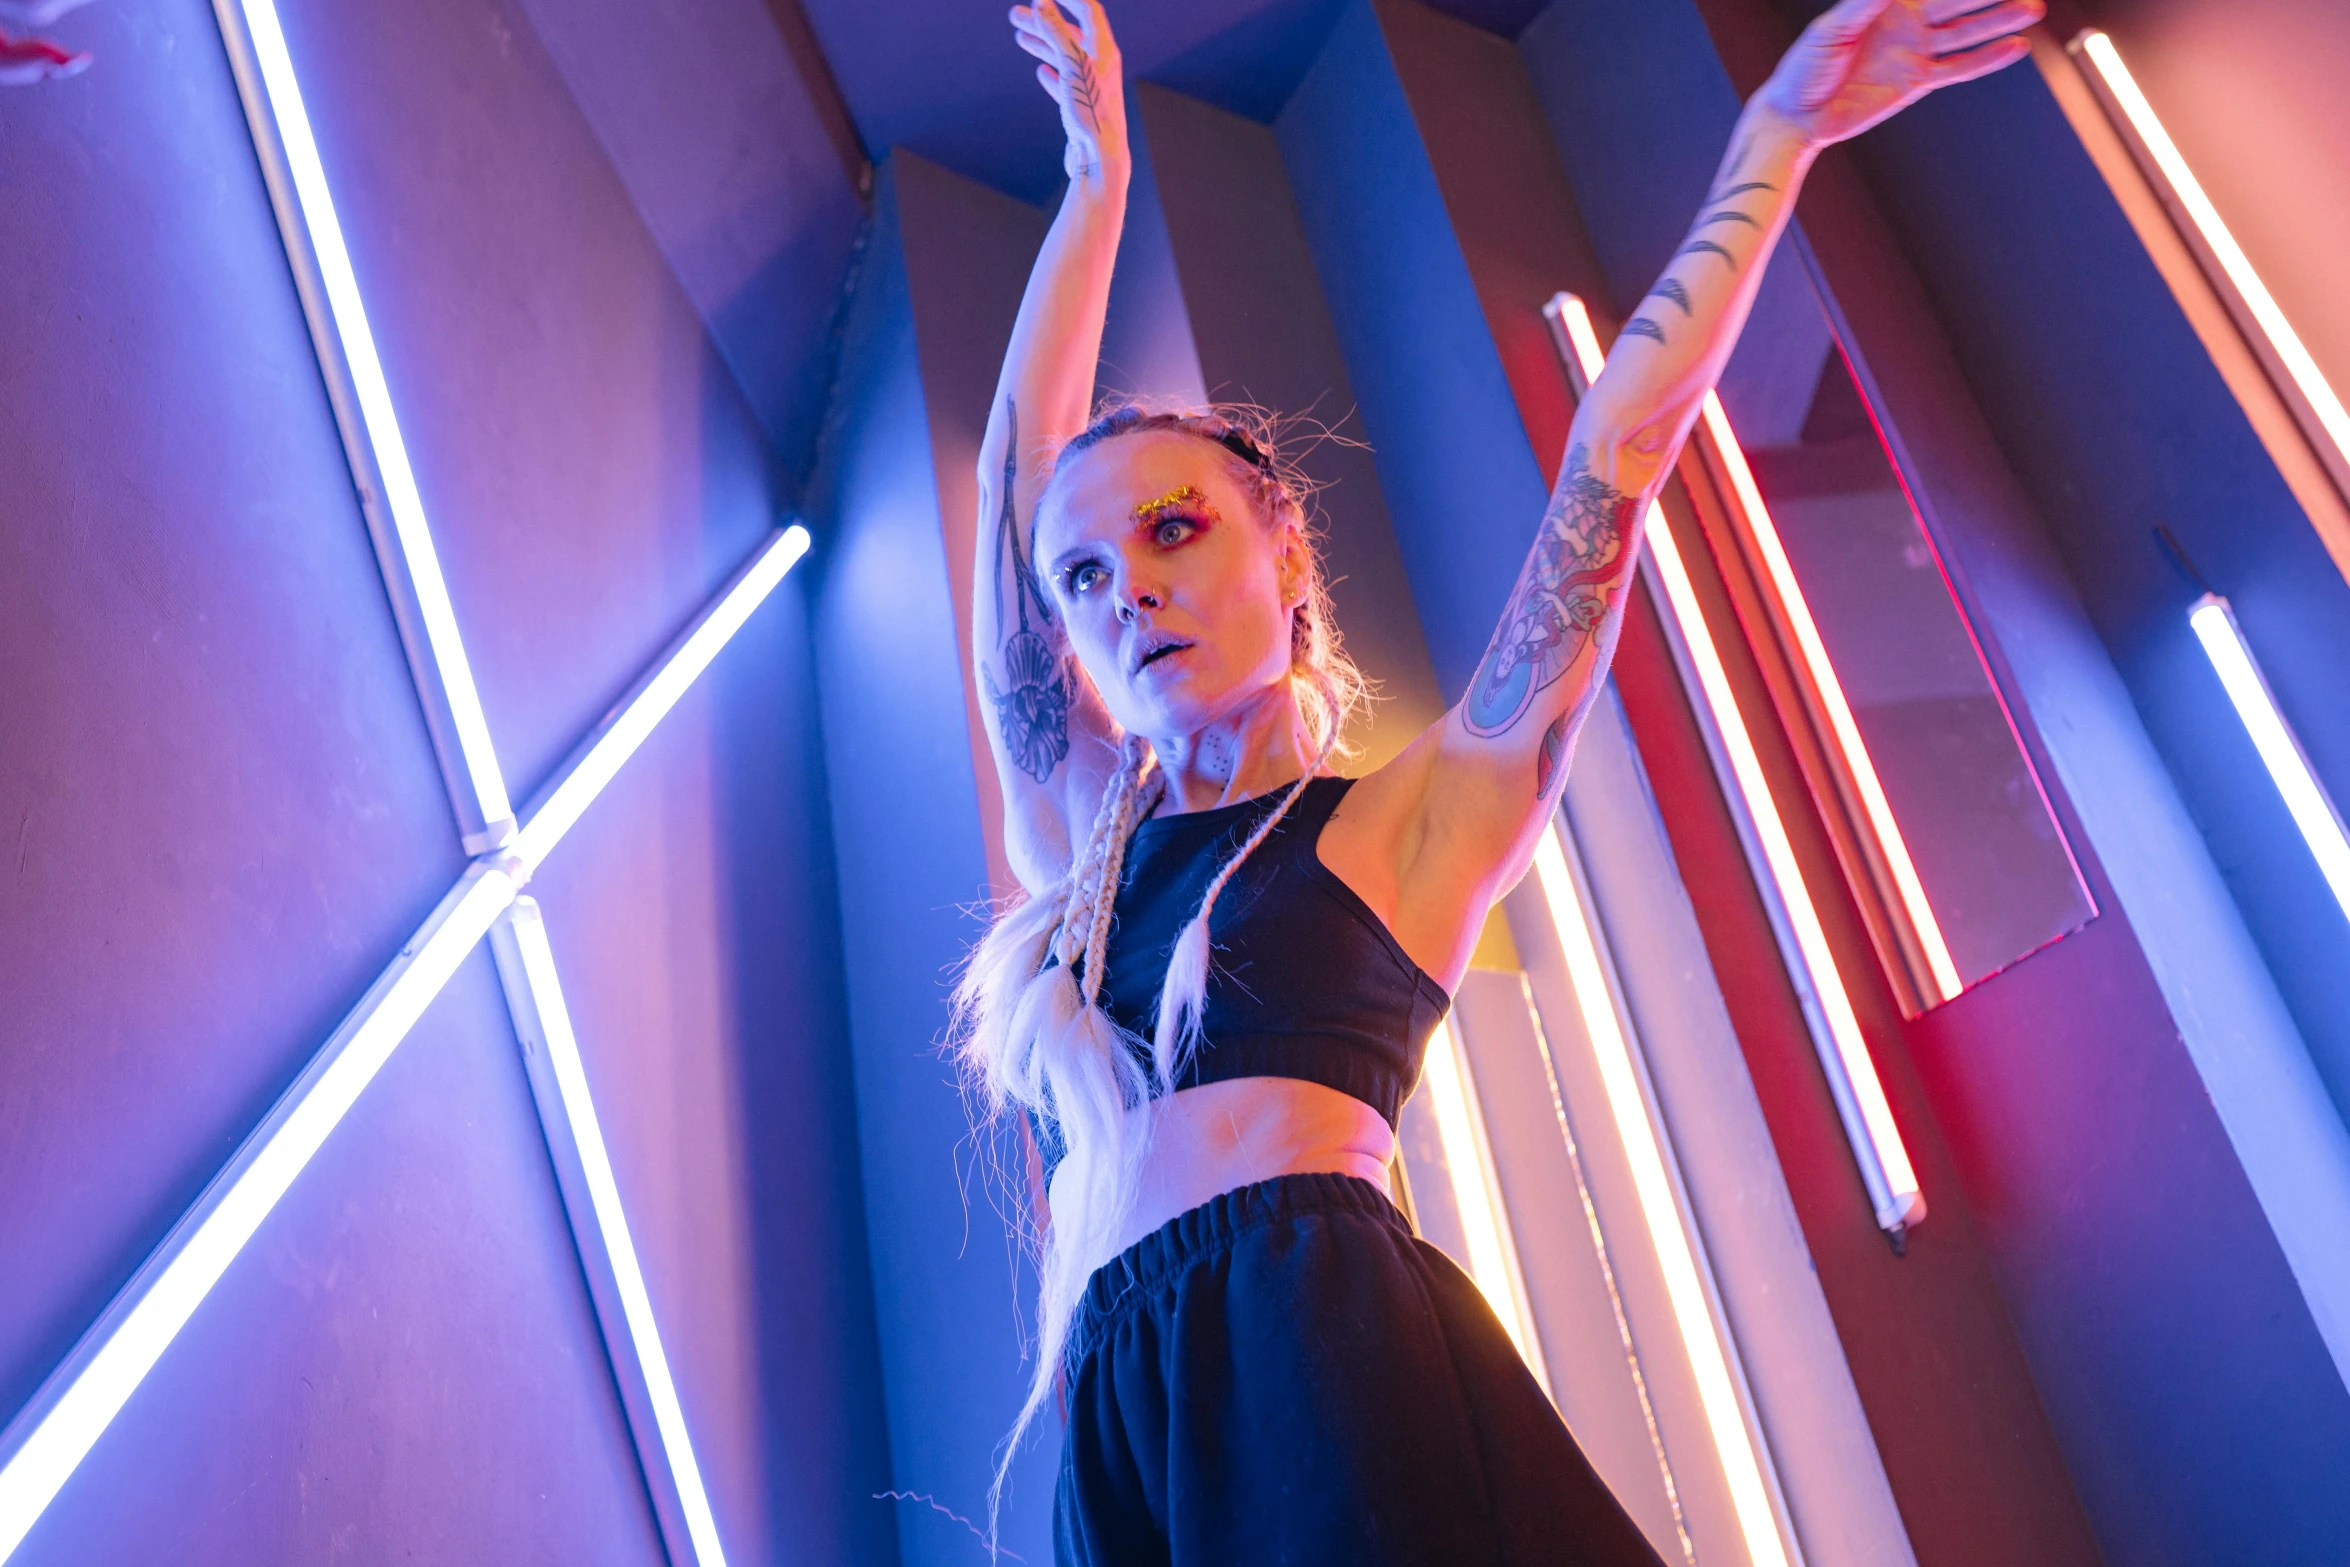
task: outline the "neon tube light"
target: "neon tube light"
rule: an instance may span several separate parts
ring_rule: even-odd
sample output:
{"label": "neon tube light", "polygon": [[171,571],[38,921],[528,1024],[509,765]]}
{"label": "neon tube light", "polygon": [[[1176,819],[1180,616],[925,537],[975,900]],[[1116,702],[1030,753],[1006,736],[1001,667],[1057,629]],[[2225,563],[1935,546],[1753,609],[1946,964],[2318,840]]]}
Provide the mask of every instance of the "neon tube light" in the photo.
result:
{"label": "neon tube light", "polygon": [[[1645,518],[1651,555],[1719,735],[1829,1033],[1831,1048],[1819,1054],[1880,1227],[1895,1232],[1924,1218],[1925,1206],[1914,1172],[1760,762],[1668,520],[1653,501]],[[1562,295],[1560,315],[1586,379],[1595,382],[1605,360],[1587,311],[1580,299]]]}
{"label": "neon tube light", "polygon": [[[0,1564],[8,1559],[239,1253],[537,865],[809,546],[806,530],[796,524],[771,535],[577,756],[534,821],[530,857],[496,851],[479,856],[205,1192],[0,1436]],[[493,848],[513,816],[282,34],[270,0],[216,0],[216,8],[282,216],[285,207],[252,97],[252,74],[259,76],[372,453],[469,786]],[[621,1287],[627,1321],[699,1565],[724,1562],[598,1133],[595,1215]],[[581,1119],[595,1132],[583,1074],[561,1094],[576,1142]],[[426,669],[403,621],[411,673],[432,717]],[[561,1005],[550,960],[530,992]],[[289,228],[287,246],[301,282],[302,261]],[[318,339],[321,364],[333,385],[324,340]],[[453,798],[461,780],[444,764]],[[388,580],[395,562],[378,550]]]}
{"label": "neon tube light", "polygon": [[2350,834],[2278,707],[2225,597],[2207,593],[2191,610],[2190,623],[2329,886],[2346,915],[2350,917]]}
{"label": "neon tube light", "polygon": [[1770,514],[1715,391],[1707,391],[1700,414],[1736,494],[1827,717],[1871,827],[1938,990],[1935,1001],[1951,1000],[1964,988],[1902,834]]}
{"label": "neon tube light", "polygon": [[[769,539],[583,751],[556,789],[565,811],[534,816],[525,833],[537,853],[525,864],[515,848],[480,857],[367,993],[281,1102],[0,1439],[0,1564],[5,1562],[202,1301],[496,917],[514,900],[524,880],[808,546],[807,531],[795,523]],[[703,1563],[718,1563],[713,1532],[711,1551],[697,1551]],[[690,1489],[683,1469],[675,1476],[682,1497]]]}
{"label": "neon tube light", "polygon": [[541,798],[513,845],[527,875],[536,868],[716,655],[809,548],[808,530],[795,522],[771,535],[684,633],[663,654],[583,744]]}
{"label": "neon tube light", "polygon": [[505,913],[503,930],[510,935],[527,996],[517,998],[517,1021],[536,1034],[557,1087],[571,1146],[586,1192],[670,1476],[697,1567],[724,1567],[723,1551],[626,1219],[539,908],[534,900],[523,896]]}
{"label": "neon tube light", "polygon": [[1550,1384],[1499,1190],[1498,1181],[1460,1036],[1451,1018],[1440,1022],[1427,1054],[1424,1072],[1443,1149],[1451,1191],[1461,1221],[1470,1275],[1546,1392]]}
{"label": "neon tube light", "polygon": [[28,1426],[0,1469],[0,1563],[8,1558],[227,1269],[411,1030],[433,998],[518,891],[507,871],[477,861],[461,879],[326,1043],[306,1071],[16,1422]]}
{"label": "neon tube light", "polygon": [[2299,397],[2305,433],[2312,422],[2332,449],[2327,467],[2350,496],[2350,415],[2218,212],[2125,65],[2107,33],[2091,28],[2075,37],[2072,52],[2091,63],[2092,77],[2121,115],[2163,191],[2187,216],[2210,259],[2224,278],[2223,298],[2232,290],[2240,323],[2248,315],[2256,330],[2246,334],[2264,345]]}
{"label": "neon tube light", "polygon": [[362,420],[460,752],[482,822],[493,827],[509,822],[513,814],[390,395],[280,24],[271,0],[237,0],[241,12]]}
{"label": "neon tube light", "polygon": [[1594,1054],[1617,1133],[1631,1168],[1635,1190],[1750,1557],[1756,1567],[1785,1567],[1788,1562],[1768,1488],[1665,1162],[1665,1157],[1596,946],[1562,848],[1561,826],[1555,822],[1536,844],[1535,870],[1564,954],[1574,997]]}

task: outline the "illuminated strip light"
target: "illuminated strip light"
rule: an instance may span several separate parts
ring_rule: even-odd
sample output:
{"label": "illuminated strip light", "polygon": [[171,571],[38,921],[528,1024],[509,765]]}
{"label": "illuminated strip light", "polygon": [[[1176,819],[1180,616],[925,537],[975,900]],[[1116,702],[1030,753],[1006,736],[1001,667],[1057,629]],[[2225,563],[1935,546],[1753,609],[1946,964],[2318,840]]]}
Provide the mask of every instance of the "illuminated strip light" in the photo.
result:
{"label": "illuminated strip light", "polygon": [[1769,1489],[1665,1161],[1665,1157],[1579,894],[1571,876],[1555,821],[1537,842],[1534,865],[1569,970],[1570,986],[1591,1045],[1619,1138],[1631,1169],[1635,1190],[1751,1560],[1758,1567],[1786,1567],[1788,1560]]}
{"label": "illuminated strip light", "polygon": [[366,994],[281,1101],[0,1438],[0,1562],[8,1558],[219,1279],[462,961],[628,755],[808,547],[808,534],[796,524],[772,536],[603,730],[582,759],[618,730],[634,736],[625,749],[584,776],[577,762],[565,780],[566,815],[533,817],[535,858],[526,866],[512,849],[479,858]]}
{"label": "illuminated strip light", "polygon": [[323,292],[405,569],[462,763],[484,831],[468,840],[469,851],[495,847],[512,828],[513,813],[380,361],[273,0],[215,0],[225,24],[233,2],[242,16],[253,65],[257,68]]}
{"label": "illuminated strip light", "polygon": [[693,624],[664,653],[581,746],[543,794],[515,840],[514,848],[526,875],[535,869],[682,695],[810,547],[807,529],[796,523],[775,532],[735,574]]}
{"label": "illuminated strip light", "polygon": [[[501,973],[526,1051],[535,1045],[541,1054],[531,1061],[534,1090],[543,1064],[559,1102],[561,1121],[541,1111],[551,1134],[558,1124],[568,1133],[568,1147],[556,1153],[569,1200],[572,1177],[581,1186],[602,1246],[601,1266],[589,1269],[599,1285],[608,1281],[635,1355],[635,1365],[687,1540],[672,1543],[672,1557],[685,1558],[675,1545],[689,1542],[692,1560],[701,1567],[725,1567],[723,1550],[628,1226],[538,904],[527,896],[516,900],[492,933]],[[671,1526],[667,1505],[660,1508],[665,1533]],[[647,1474],[659,1473],[647,1453]]]}
{"label": "illuminated strip light", "polygon": [[8,1558],[224,1273],[407,1035],[426,1008],[518,891],[517,879],[499,865],[477,861],[465,874],[347,1017],[288,1092],[0,1440],[0,1563]]}
{"label": "illuminated strip light", "polygon": [[2107,33],[2091,28],[2078,35],[2070,46],[2076,57],[2087,58],[2110,109],[2119,108],[2127,139],[2134,140],[2142,167],[2151,164],[2157,191],[2186,215],[2207,259],[2206,271],[2216,264],[2221,294],[2242,327],[2248,316],[2253,329],[2245,333],[2283,375],[2299,398],[2288,396],[2311,443],[2346,496],[2350,500],[2350,415],[2292,325],[2232,235],[2121,58]]}
{"label": "illuminated strip light", "polygon": [[1938,990],[1935,1001],[1953,999],[1964,987],[1895,817],[1770,514],[1715,391],[1707,391],[1700,413],[1741,505],[1771,581],[1818,694],[1885,861]]}
{"label": "illuminated strip light", "polygon": [[[1819,1054],[1879,1226],[1896,1235],[1925,1216],[1925,1202],[1768,783],[1669,523],[1661,508],[1652,501],[1645,521],[1651,553],[1786,915],[1833,1047]],[[1571,294],[1555,301],[1586,380],[1595,382],[1605,360],[1585,305]]]}
{"label": "illuminated strip light", "polygon": [[2345,916],[2350,916],[2350,835],[2280,710],[2225,598],[2208,592],[2192,609],[2189,621]]}
{"label": "illuminated strip light", "polygon": [[[604,786],[808,548],[807,530],[795,524],[773,534],[584,747],[531,822],[529,854],[493,853],[476,860],[266,1118],[0,1437],[0,1564],[13,1553],[149,1372],[485,932]],[[248,63],[259,73],[399,540],[407,574],[485,832],[468,835],[468,849],[495,848],[512,833],[512,812],[277,18],[268,0],[215,0],[242,88]],[[594,1142],[603,1178],[596,1212],[607,1252],[626,1257],[625,1309],[699,1564],[724,1563],[632,1250],[625,1250],[626,1234],[599,1133]],[[583,1075],[563,1095],[576,1140],[580,1115],[594,1127]],[[542,991],[555,996],[550,958]]]}
{"label": "illuminated strip light", "polygon": [[1443,1149],[1452,1194],[1461,1222],[1471,1276],[1521,1355],[1547,1393],[1550,1383],[1508,1223],[1482,1115],[1471,1086],[1473,1079],[1457,1029],[1450,1018],[1440,1022],[1426,1056],[1425,1077]]}

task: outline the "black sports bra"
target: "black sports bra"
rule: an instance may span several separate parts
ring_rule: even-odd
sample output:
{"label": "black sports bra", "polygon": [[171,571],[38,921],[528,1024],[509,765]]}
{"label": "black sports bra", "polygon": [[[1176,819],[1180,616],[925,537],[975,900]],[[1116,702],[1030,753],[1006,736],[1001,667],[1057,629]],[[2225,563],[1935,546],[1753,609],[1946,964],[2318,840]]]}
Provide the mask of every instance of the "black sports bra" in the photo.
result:
{"label": "black sports bra", "polygon": [[[1228,882],[1209,918],[1213,958],[1205,999],[1203,1039],[1174,1083],[1177,1089],[1244,1077],[1280,1076],[1329,1086],[1367,1103],[1394,1127],[1403,1101],[1417,1082],[1427,1041],[1451,1004],[1447,994],[1407,956],[1378,916],[1319,859],[1318,837],[1353,780],[1324,777],[1310,781],[1299,801]],[[1142,1052],[1152,1032],[1160,988],[1175,939],[1196,911],[1210,879],[1289,790],[1221,807],[1148,819],[1133,829],[1108,937],[1102,1006]],[[1047,1164],[1057,1163],[1058,1138],[1040,1127]]]}

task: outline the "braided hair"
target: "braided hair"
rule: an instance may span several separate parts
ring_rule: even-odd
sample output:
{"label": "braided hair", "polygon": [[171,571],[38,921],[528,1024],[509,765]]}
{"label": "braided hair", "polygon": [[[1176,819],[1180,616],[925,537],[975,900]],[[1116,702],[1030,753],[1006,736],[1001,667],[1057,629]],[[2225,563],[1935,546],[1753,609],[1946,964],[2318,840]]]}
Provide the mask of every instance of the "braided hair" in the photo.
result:
{"label": "braided hair", "polygon": [[1158,431],[1180,432],[1218,446],[1269,530],[1293,524],[1305,541],[1306,591],[1292,615],[1289,682],[1314,763],[1216,873],[1172,949],[1148,1042],[1128,1036],[1099,1005],[1112,912],[1132,830],[1159,806],[1166,784],[1147,739],[1126,734],[1089,833],[1060,882],[1008,905],[976,948],[955,992],[957,1052],[980,1102],[991,1116],[1024,1111],[1054,1126],[1065,1149],[1048,1230],[1031,1236],[1041,1277],[1035,1362],[1025,1402],[1000,1452],[989,1499],[991,1528],[1017,1444],[1051,1394],[1086,1279],[1109,1256],[1135,1201],[1151,1127],[1150,1100],[1168,1094],[1200,1040],[1211,959],[1210,913],[1238,869],[1289,813],[1313,777],[1335,756],[1346,754],[1344,727],[1367,694],[1367,683],[1342,647],[1304,502],[1310,487],[1276,455],[1271,419],[1252,409],[1153,411],[1128,402],[1105,412],[1065,445],[1054,461],[1054,479],[1074,456],[1108,439]]}

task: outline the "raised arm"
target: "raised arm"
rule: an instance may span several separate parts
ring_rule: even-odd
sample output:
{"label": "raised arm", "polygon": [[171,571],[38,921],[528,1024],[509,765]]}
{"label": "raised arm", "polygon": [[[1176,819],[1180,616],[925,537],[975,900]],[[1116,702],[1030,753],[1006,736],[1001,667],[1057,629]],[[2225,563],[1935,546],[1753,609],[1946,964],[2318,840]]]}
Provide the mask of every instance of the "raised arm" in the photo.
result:
{"label": "raised arm", "polygon": [[1032,562],[1034,511],[1052,453],[1084,427],[1089,412],[1130,171],[1119,54],[1098,0],[1066,0],[1074,25],[1053,0],[1010,12],[1018,44],[1039,60],[1038,79],[1059,106],[1067,140],[1068,187],[1023,295],[978,458],[979,509],[972,617],[973,659],[985,707],[985,724],[1004,795],[1006,854],[1022,884],[1036,891],[1058,879],[1070,861],[1073,820],[1089,821],[1113,761],[1110,721],[1080,670]]}
{"label": "raised arm", "polygon": [[1412,842],[1436,880],[1505,886],[1524,873],[1580,728],[1611,658],[1650,500],[1663,482],[1744,324],[1768,255],[1789,218],[1800,183],[1818,149],[1866,129],[1932,89],[2001,69],[2027,52],[2016,32],[2042,15],[2041,0],[1845,0],[1813,22],[1742,113],[1725,157],[1683,245],[1626,324],[1572,424],[1557,485],[1490,647],[1460,703],[1440,722],[1420,760],[1420,828]]}

